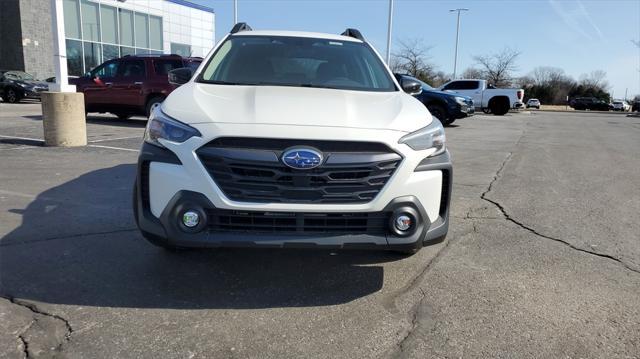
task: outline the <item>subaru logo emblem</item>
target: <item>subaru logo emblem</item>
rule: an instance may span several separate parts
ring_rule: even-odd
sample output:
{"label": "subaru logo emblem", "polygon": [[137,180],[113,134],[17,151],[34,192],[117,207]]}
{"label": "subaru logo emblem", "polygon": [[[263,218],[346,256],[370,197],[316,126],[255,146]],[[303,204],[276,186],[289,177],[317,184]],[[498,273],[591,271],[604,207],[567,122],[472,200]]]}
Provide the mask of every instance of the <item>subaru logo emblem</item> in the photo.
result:
{"label": "subaru logo emblem", "polygon": [[322,162],[323,158],[322,154],[318,151],[311,148],[301,147],[292,148],[284,152],[281,159],[284,164],[289,167],[295,169],[311,169],[319,166]]}

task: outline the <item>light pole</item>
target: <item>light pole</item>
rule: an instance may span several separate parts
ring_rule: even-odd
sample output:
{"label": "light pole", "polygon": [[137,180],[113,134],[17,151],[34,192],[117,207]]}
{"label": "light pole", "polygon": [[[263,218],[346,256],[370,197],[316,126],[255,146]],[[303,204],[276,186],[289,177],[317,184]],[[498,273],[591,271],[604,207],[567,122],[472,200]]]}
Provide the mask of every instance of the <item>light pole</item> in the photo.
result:
{"label": "light pole", "polygon": [[389,4],[388,23],[387,43],[386,56],[386,60],[388,66],[390,62],[391,50],[391,35],[392,29],[393,7],[393,0],[389,0]]}
{"label": "light pole", "polygon": [[234,25],[238,23],[237,14],[237,0],[235,0],[233,1],[234,11],[233,10],[234,17]]}
{"label": "light pole", "polygon": [[458,46],[459,39],[460,17],[460,12],[463,11],[467,11],[470,9],[464,8],[460,8],[456,9],[452,9],[448,11],[453,12],[457,12],[457,20],[456,37],[455,54],[454,58],[454,62],[453,79],[457,78],[456,77],[457,69]]}

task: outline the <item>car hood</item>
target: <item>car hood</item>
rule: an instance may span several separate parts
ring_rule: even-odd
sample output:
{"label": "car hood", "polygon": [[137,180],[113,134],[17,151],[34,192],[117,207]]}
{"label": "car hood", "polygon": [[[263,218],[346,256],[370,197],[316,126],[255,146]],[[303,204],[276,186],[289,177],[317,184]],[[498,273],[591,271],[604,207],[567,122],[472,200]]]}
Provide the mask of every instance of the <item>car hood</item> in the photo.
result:
{"label": "car hood", "polygon": [[48,87],[48,83],[44,82],[45,81],[31,80],[17,80],[16,83],[21,83],[26,84],[32,86],[44,87]]}
{"label": "car hood", "polygon": [[427,125],[432,121],[431,116],[424,106],[411,96],[401,91],[387,92],[373,92],[281,86],[242,86],[205,84],[192,82],[179,87],[163,102],[162,109],[167,115],[185,123],[219,123],[262,124],[380,129],[411,132]]}

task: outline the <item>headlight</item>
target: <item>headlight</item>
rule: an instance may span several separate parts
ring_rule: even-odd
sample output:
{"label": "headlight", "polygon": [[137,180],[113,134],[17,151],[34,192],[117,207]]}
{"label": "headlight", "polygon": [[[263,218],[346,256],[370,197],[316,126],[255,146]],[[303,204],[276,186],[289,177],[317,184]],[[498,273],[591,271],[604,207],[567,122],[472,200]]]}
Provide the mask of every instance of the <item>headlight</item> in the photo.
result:
{"label": "headlight", "polygon": [[402,137],[399,142],[407,145],[414,150],[424,150],[433,148],[436,150],[430,156],[438,155],[446,151],[446,141],[444,128],[438,119],[434,117],[432,123],[425,127]]}
{"label": "headlight", "polygon": [[152,112],[145,131],[144,140],[146,142],[161,147],[165,147],[157,140],[162,139],[173,142],[181,143],[195,136],[201,136],[200,132],[196,129],[189,126],[176,120],[172,119],[161,111],[160,106],[157,106]]}
{"label": "headlight", "polygon": [[456,102],[461,105],[466,105],[467,103],[467,99],[463,97],[460,97],[456,96],[455,99]]}

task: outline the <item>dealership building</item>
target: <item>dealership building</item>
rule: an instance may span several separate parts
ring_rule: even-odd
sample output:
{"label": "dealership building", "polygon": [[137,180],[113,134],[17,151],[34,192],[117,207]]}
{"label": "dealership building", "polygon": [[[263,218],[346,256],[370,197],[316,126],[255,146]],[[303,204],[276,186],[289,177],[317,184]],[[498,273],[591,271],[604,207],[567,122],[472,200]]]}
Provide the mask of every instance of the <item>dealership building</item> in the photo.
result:
{"label": "dealership building", "polygon": [[[215,31],[215,15],[213,9],[183,0],[62,0],[68,72],[70,76],[80,76],[105,61],[113,58],[137,54],[177,54],[185,56],[203,57],[214,47]],[[51,0],[0,0],[0,69],[25,71],[41,79],[54,76],[53,31],[51,15]]]}

